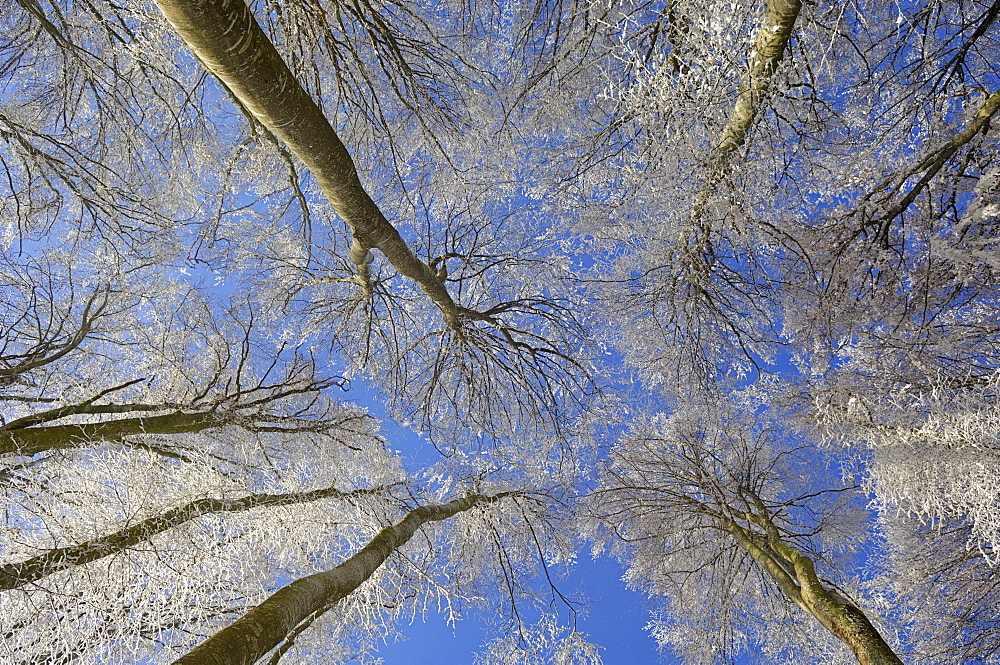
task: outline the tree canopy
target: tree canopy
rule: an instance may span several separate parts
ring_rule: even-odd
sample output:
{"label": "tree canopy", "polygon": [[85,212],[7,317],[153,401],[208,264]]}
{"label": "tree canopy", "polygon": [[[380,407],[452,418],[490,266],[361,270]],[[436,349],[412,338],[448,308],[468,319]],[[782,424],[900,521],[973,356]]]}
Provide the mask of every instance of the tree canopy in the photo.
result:
{"label": "tree canopy", "polygon": [[[625,583],[650,598],[650,633],[665,655],[685,663],[1000,663],[996,615],[1000,591],[1000,1],[846,2],[671,0],[398,3],[394,0],[16,0],[0,21],[0,474],[4,519],[0,551],[0,661],[15,663],[372,663],[381,642],[434,606],[455,619],[481,611],[498,633],[477,663],[600,663],[600,650],[574,624],[587,599],[564,596],[560,579],[580,556],[614,555],[626,568]],[[432,444],[435,459],[414,462],[370,412],[382,411]],[[357,386],[370,388],[381,408],[369,409]]]}

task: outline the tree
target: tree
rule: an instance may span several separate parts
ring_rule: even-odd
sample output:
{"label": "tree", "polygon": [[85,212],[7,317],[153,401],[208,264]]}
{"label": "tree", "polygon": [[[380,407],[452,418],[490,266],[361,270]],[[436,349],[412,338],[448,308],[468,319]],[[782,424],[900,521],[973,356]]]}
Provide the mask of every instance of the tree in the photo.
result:
{"label": "tree", "polygon": [[[874,6],[804,7],[796,18],[786,52],[756,110],[755,121],[716,182],[714,150],[725,133],[753,68],[759,9],[733,12],[701,3],[670,3],[662,18],[663,30],[640,34],[627,59],[630,78],[613,83],[629,115],[614,128],[622,143],[630,139],[643,156],[631,172],[616,162],[592,166],[592,180],[612,182],[607,219],[586,225],[615,259],[613,272],[603,263],[596,274],[615,313],[607,335],[619,338],[635,371],[684,403],[693,380],[729,400],[733,374],[756,378],[772,372],[776,380],[759,381],[794,416],[785,426],[811,432],[818,420],[845,418],[857,425],[865,410],[875,418],[870,429],[840,429],[840,452],[872,487],[884,486],[878,505],[888,522],[899,511],[914,511],[891,531],[904,534],[923,504],[958,506],[975,493],[990,503],[994,488],[947,467],[991,462],[979,451],[955,457],[940,416],[927,408],[929,402],[948,402],[946,421],[988,430],[990,420],[970,395],[989,385],[996,363],[995,265],[978,247],[992,246],[994,233],[979,225],[993,216],[997,97],[995,3],[913,5],[898,10]],[[988,651],[977,630],[968,652],[958,647],[959,637],[936,652],[945,662],[966,662]],[[915,581],[914,558],[904,557],[891,575]],[[667,38],[670,51],[651,48],[656,34]],[[795,362],[799,375],[780,368],[783,357]],[[928,599],[948,590],[926,586],[921,593]],[[954,586],[954,608],[969,600]],[[829,431],[811,440],[830,442]],[[905,592],[894,601],[907,605]]]}
{"label": "tree", "polygon": [[[630,432],[612,452],[604,480],[594,496],[594,517],[607,527],[601,540],[624,553],[629,563],[628,578],[632,584],[664,596],[676,626],[664,623],[655,631],[662,643],[674,645],[690,662],[727,662],[746,647],[746,632],[757,635],[758,645],[776,661],[798,662],[803,649],[813,652],[827,649],[802,622],[806,613],[847,646],[861,663],[902,663],[858,604],[825,577],[843,578],[851,566],[842,553],[853,553],[853,544],[864,537],[855,530],[864,523],[859,514],[851,512],[851,488],[821,486],[812,478],[796,488],[803,461],[795,459],[802,451],[772,438],[788,435],[758,424],[749,425],[742,413],[714,413],[711,404],[693,402],[688,413],[654,417],[648,429]],[[767,628],[752,625],[763,617]]]}
{"label": "tree", "polygon": [[[409,383],[416,373],[427,393],[420,395],[426,425],[435,425],[434,404],[452,402],[467,418],[481,408],[488,413],[477,424],[490,430],[539,420],[563,407],[557,393],[566,391],[573,395],[590,390],[587,368],[568,348],[576,342],[579,326],[571,309],[559,299],[532,292],[479,310],[457,304],[448,289],[448,260],[473,258],[452,251],[425,261],[418,258],[368,194],[359,179],[352,158],[322,112],[296,80],[243,2],[217,3],[181,2],[159,2],[159,7],[198,60],[219,80],[240,106],[303,162],[337,215],[350,227],[352,241],[348,256],[357,271],[355,279],[362,300],[373,299],[372,250],[378,249],[400,275],[413,281],[442,313],[444,330],[426,331],[427,320],[420,321],[423,335],[434,346],[431,357],[421,358],[419,349],[405,349],[403,359],[412,359],[415,369],[403,373],[401,384]],[[492,411],[484,398],[491,390],[478,386],[500,376],[505,384],[520,387],[525,414]],[[450,280],[462,285],[463,278],[453,272]]]}
{"label": "tree", "polygon": [[[13,297],[4,312],[4,402],[9,403],[0,432],[0,454],[28,457],[60,450],[233,427],[257,434],[315,434],[351,428],[350,422],[364,419],[332,402],[323,392],[340,381],[320,376],[314,360],[300,350],[281,344],[268,348],[252,312],[238,305],[218,318],[211,304],[183,285],[160,278],[151,272],[87,274],[80,256],[50,255],[22,266],[9,256],[4,282]],[[170,444],[159,449],[169,454]]]}
{"label": "tree", "polygon": [[[412,505],[421,490],[399,469],[399,460],[387,451],[372,418],[329,395],[343,380],[319,377],[316,359],[268,334],[245,304],[221,311],[194,289],[146,269],[132,273],[96,268],[85,256],[52,251],[35,260],[7,254],[6,291],[25,295],[9,301],[4,312],[6,380],[2,398],[6,420],[0,428],[10,445],[4,452],[5,563],[1,565],[5,657],[14,662],[71,662],[78,658],[139,660],[163,644],[182,651],[269,596],[285,577],[316,575],[342,552],[352,553],[347,569],[362,561],[365,572],[337,597],[329,597],[287,627],[275,659],[299,643],[296,636],[339,599],[367,584],[329,616],[345,613],[362,626],[379,625],[436,593],[446,603],[457,603],[489,573],[476,571],[499,557],[499,574],[556,550],[541,532],[525,552],[517,552],[483,514],[466,521],[467,537],[495,536],[474,547],[466,580],[434,580],[434,568],[454,566],[434,553],[440,536],[398,553],[422,523],[444,519],[505,496],[472,494],[443,505]],[[501,520],[515,530],[545,523],[547,497],[522,498],[515,517]],[[387,573],[381,565],[390,554],[400,558]],[[381,528],[401,510],[405,513],[398,526]],[[461,535],[442,541],[449,547],[463,548]]]}
{"label": "tree", "polygon": [[[719,365],[750,372],[766,369],[783,352],[801,355],[803,371],[822,374],[832,365],[857,367],[871,383],[885,376],[914,383],[920,373],[977,371],[974,349],[993,349],[995,329],[984,325],[970,338],[971,321],[951,320],[968,302],[991,302],[991,270],[980,262],[953,262],[984,239],[956,231],[969,200],[951,199],[992,172],[995,138],[987,129],[997,110],[996,79],[990,59],[992,10],[977,5],[912,7],[912,15],[878,6],[806,8],[795,16],[785,54],[765,78],[746,67],[769,61],[754,35],[783,34],[764,27],[755,4],[734,12],[727,4],[675,3],[662,19],[674,28],[681,47],[660,52],[647,32],[631,46],[627,61],[631,79],[613,83],[627,115],[615,130],[636,147],[638,167],[610,160],[592,167],[589,180],[609,182],[607,217],[585,227],[614,255],[613,271],[602,265],[597,276],[608,286],[608,301],[629,328],[642,331],[627,346],[636,366],[655,381],[686,383],[692,375],[714,380]],[[921,64],[966,54],[960,77],[939,77],[933,66],[914,74],[897,64],[910,52],[924,54]],[[732,117],[753,117],[752,131],[744,136]],[[924,32],[901,27],[925,21],[937,27]],[[891,233],[889,244],[873,237],[873,226]],[[926,97],[937,101],[932,111],[913,100]],[[753,115],[741,112],[753,98]],[[883,105],[880,90],[894,96]],[[927,177],[911,189],[905,182]],[[677,57],[688,64],[675,69]]]}
{"label": "tree", "polygon": [[[72,268],[94,244],[119,254],[117,271],[82,306],[76,291],[50,300],[58,315],[25,333],[8,357],[22,385],[4,401],[22,406],[4,425],[9,454],[16,457],[5,475],[12,488],[8,503],[19,510],[7,523],[21,545],[6,571],[15,593],[8,593],[6,648],[19,659],[57,662],[116,650],[118,658],[137,657],[159,639],[182,645],[216,622],[254,602],[278,573],[267,557],[287,558],[298,547],[306,560],[353,545],[352,539],[391,512],[384,503],[330,510],[330,500],[385,494],[371,481],[399,479],[399,472],[361,413],[333,402],[325,393],[337,380],[319,378],[312,348],[272,340],[250,297],[225,314],[196,290],[170,280],[144,282],[156,269],[175,267],[177,237],[160,225],[157,252],[133,252],[122,241],[145,243],[114,224],[88,235],[66,218],[73,209],[53,216],[70,229],[72,246],[64,258]],[[27,16],[73,62],[84,60],[83,81],[101,75],[101,64],[123,44],[153,42],[129,9],[87,7],[87,18],[104,19],[99,40],[87,41],[86,26],[62,7],[25,4]],[[536,297],[507,302],[482,317],[540,311],[556,329],[564,325],[561,310]],[[503,327],[496,337],[510,344],[515,365],[522,354],[546,372],[555,362],[522,340],[516,327]],[[103,140],[115,145],[113,127],[129,126],[101,109],[103,89],[84,86]],[[225,196],[213,224],[199,230],[188,257],[197,262],[219,232]],[[301,538],[319,520],[327,534],[338,516],[351,526],[319,548]],[[524,410],[532,418],[557,399],[544,374],[523,383],[545,403]],[[163,149],[218,151],[210,140],[204,148],[185,129],[166,139]],[[184,91],[191,77],[179,77],[182,110],[205,109],[199,82]],[[54,194],[86,208],[92,203],[85,188],[71,182],[72,172]],[[27,245],[37,227],[23,223],[40,213],[28,207],[16,209],[20,240]],[[309,213],[292,161],[279,145],[305,218]],[[185,212],[165,207],[166,219],[194,216],[212,207],[197,202]],[[355,609],[382,594],[377,583],[352,596]],[[235,157],[226,169],[211,168],[205,181],[218,174],[225,187],[238,161]],[[94,334],[93,301],[111,327]],[[168,187],[200,189],[198,179],[167,179]],[[283,524],[278,508],[298,510],[300,525]],[[25,313],[12,313],[15,322],[45,314],[28,302]],[[71,119],[58,128],[69,136],[88,129]],[[346,458],[344,478],[317,471],[315,467],[341,468],[340,457]],[[504,566],[514,565],[509,551],[497,541]],[[116,191],[101,212],[113,219]],[[36,290],[39,274],[24,280],[26,290]],[[150,183],[149,169],[129,184]],[[168,93],[163,100],[168,114],[177,108]],[[94,622],[69,630],[84,615]],[[310,509],[323,501],[323,520]],[[102,297],[118,304],[111,316]],[[267,139],[267,130],[251,123],[252,130]],[[114,168],[114,158],[106,156],[100,167]],[[521,372],[507,370],[507,379],[520,380]],[[258,546],[263,534],[271,532],[267,547]],[[105,192],[108,182],[98,182],[92,189]],[[175,72],[160,59],[158,71]],[[361,613],[378,616],[378,605]],[[345,482],[362,488],[338,490]],[[17,627],[35,625],[32,635]],[[128,290],[118,273],[129,275]],[[144,592],[160,586],[163,595]]]}
{"label": "tree", "polygon": [[[253,529],[275,530],[274,522],[261,524],[260,513],[265,508],[324,502],[331,518],[330,501],[353,503],[367,496],[384,497],[401,478],[396,462],[386,454],[369,417],[326,394],[337,380],[318,377],[315,363],[299,350],[268,345],[251,313],[234,311],[219,313],[188,286],[171,282],[152,272],[94,271],[83,256],[52,250],[28,261],[5,253],[3,331],[5,368],[2,479],[5,512],[4,621],[6,657],[23,662],[62,662],[118,644],[124,660],[186,613],[184,583],[167,581],[185,566],[177,545],[190,538],[193,568],[187,589],[208,601],[212,594],[247,593],[231,583],[241,538],[253,550]],[[301,466],[303,457],[319,464],[349,464],[374,483],[368,487],[337,489],[362,478],[340,478]],[[251,513],[248,529],[219,520],[232,512]],[[155,584],[176,594],[168,603],[147,591]],[[94,617],[89,629],[67,631],[84,616]],[[235,558],[211,574],[211,560],[225,563],[228,554]],[[204,547],[205,539],[218,540],[215,553]],[[212,528],[222,529],[220,538],[211,538]]]}

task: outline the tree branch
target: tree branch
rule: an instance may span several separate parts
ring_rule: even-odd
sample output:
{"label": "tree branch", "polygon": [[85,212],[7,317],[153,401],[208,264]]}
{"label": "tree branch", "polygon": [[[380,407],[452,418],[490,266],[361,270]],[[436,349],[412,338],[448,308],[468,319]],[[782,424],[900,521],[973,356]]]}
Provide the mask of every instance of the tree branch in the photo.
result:
{"label": "tree branch", "polygon": [[[919,194],[937,174],[949,159],[963,146],[969,143],[990,121],[1000,109],[1000,89],[986,98],[976,115],[963,130],[951,138],[946,144],[930,153],[916,165],[897,177],[897,185],[886,198],[891,197],[910,177],[923,173],[919,181],[895,204],[886,212],[871,222],[879,224],[877,236],[886,247],[888,243],[888,232],[891,222],[910,206]],[[875,191],[865,197],[862,202],[872,197]]]}
{"label": "tree branch", "polygon": [[155,416],[128,418],[95,423],[66,424],[10,430],[0,429],[0,454],[13,454],[29,456],[48,451],[81,447],[104,441],[120,442],[130,436],[145,434],[171,434],[194,433],[228,424],[225,418],[213,412],[186,413],[177,412]]}
{"label": "tree branch", "polygon": [[205,514],[248,511],[254,508],[308,503],[328,498],[350,499],[384,491],[394,486],[390,485],[344,492],[333,487],[310,491],[279,494],[256,494],[237,499],[202,498],[110,534],[96,538],[81,544],[52,550],[18,563],[11,563],[0,566],[0,590],[16,589],[67,568],[86,564],[123,551],[168,530]]}

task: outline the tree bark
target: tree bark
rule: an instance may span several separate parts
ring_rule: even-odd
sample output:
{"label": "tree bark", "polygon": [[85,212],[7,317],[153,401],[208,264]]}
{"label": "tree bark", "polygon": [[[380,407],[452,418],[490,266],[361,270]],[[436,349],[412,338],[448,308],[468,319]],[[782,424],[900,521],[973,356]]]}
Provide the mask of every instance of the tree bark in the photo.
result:
{"label": "tree bark", "polygon": [[722,133],[722,137],[715,149],[717,155],[726,157],[745,143],[746,135],[753,123],[778,65],[782,59],[796,21],[802,7],[802,0],[769,0],[748,65],[747,79],[739,94],[733,110]]}
{"label": "tree bark", "polygon": [[822,580],[816,573],[813,560],[783,540],[764,503],[754,492],[743,487],[743,492],[752,499],[757,508],[757,513],[748,512],[743,515],[749,524],[755,524],[764,529],[765,537],[755,535],[731,519],[720,519],[720,526],[736,540],[740,547],[754,558],[777,584],[782,593],[799,607],[813,616],[828,630],[850,648],[861,665],[903,665],[902,661],[883,638],[864,613],[849,600]]}
{"label": "tree bark", "polygon": [[[923,173],[922,177],[902,198],[876,219],[874,223],[880,224],[879,237],[886,238],[888,231],[888,224],[910,206],[952,156],[988,126],[992,119],[1000,110],[1000,89],[991,95],[985,98],[978,112],[962,131],[955,134],[945,145],[929,154],[915,166],[895,178],[897,184],[888,195],[887,200],[897,192],[910,177]],[[888,181],[862,198],[862,204],[886,186]]]}
{"label": "tree bark", "polygon": [[738,94],[736,102],[712,154],[709,176],[696,198],[694,209],[695,217],[699,216],[719,183],[733,153],[745,144],[747,135],[755,120],[774,74],[783,57],[794,26],[802,7],[802,0],[769,0],[762,23],[755,40],[754,48],[749,57],[747,77]]}
{"label": "tree bark", "polygon": [[125,418],[95,423],[64,424],[8,430],[0,428],[0,454],[13,454],[29,456],[48,451],[83,447],[106,441],[119,442],[130,436],[145,434],[171,434],[194,433],[226,424],[226,419],[213,412],[188,413],[176,412],[157,416]]}
{"label": "tree bark", "polygon": [[347,499],[383,491],[388,487],[383,486],[374,488],[343,492],[332,487],[305,492],[278,494],[256,494],[236,499],[203,498],[150,518],[114,533],[99,537],[78,545],[54,549],[21,562],[0,565],[0,590],[16,589],[54,573],[73,566],[83,565],[117,553],[148,540],[154,536],[205,514],[248,511],[254,508],[308,503],[328,498]]}
{"label": "tree bark", "polygon": [[354,240],[349,257],[363,275],[370,260],[370,249],[377,248],[383,253],[399,273],[417,282],[442,311],[447,325],[457,327],[461,317],[461,310],[431,267],[414,255],[393,225],[386,218],[362,186],[353,160],[342,142],[319,108],[295,78],[243,0],[156,0],[163,14],[206,69],[220,80],[249,112],[290,149],[315,176],[320,187],[336,211],[352,229]]}
{"label": "tree bark", "polygon": [[490,503],[510,495],[504,493],[491,496],[473,494],[444,504],[422,506],[410,511],[398,524],[384,528],[360,551],[333,569],[302,578],[281,589],[227,628],[221,630],[186,655],[176,661],[174,665],[252,665],[276,646],[300,624],[314,613],[335,603],[351,593],[364,582],[425,523],[444,520],[475,506]]}
{"label": "tree bark", "polygon": [[863,612],[845,599],[841,600],[840,594],[831,592],[816,574],[812,559],[786,546],[791,552],[793,566],[800,584],[801,596],[809,611],[825,627],[850,648],[861,665],[903,665],[902,661],[885,641]]}

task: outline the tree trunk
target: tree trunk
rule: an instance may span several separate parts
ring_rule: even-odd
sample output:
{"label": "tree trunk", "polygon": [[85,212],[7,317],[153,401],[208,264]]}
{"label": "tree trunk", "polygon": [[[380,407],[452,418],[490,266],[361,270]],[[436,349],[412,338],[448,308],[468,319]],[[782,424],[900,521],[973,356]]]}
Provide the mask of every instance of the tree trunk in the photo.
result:
{"label": "tree trunk", "polygon": [[782,593],[799,607],[816,618],[823,626],[850,648],[861,665],[904,665],[900,659],[861,610],[817,575],[813,560],[783,540],[759,497],[747,491],[754,498],[759,510],[757,515],[746,513],[748,522],[762,526],[767,534],[763,540],[731,519],[720,519],[720,526],[733,537],[742,549],[752,556],[776,583]]}
{"label": "tree trunk", "polygon": [[171,434],[194,433],[226,424],[225,419],[212,412],[190,413],[176,412],[157,416],[126,418],[95,423],[66,424],[8,430],[0,429],[0,454],[13,454],[29,456],[48,451],[84,447],[104,441],[120,442],[129,436],[144,434]]}
{"label": "tree trunk", "polygon": [[376,571],[390,555],[406,543],[424,523],[447,519],[474,506],[489,503],[509,495],[505,493],[492,496],[472,495],[443,504],[422,506],[410,511],[399,524],[384,528],[360,551],[333,569],[302,578],[281,589],[227,628],[221,630],[186,655],[176,661],[174,665],[252,665],[276,646],[310,615],[335,603],[350,594]]}
{"label": "tree trunk", "polygon": [[399,273],[417,282],[441,309],[449,326],[458,325],[461,311],[433,269],[414,255],[362,186],[351,156],[320,109],[293,76],[243,0],[156,0],[161,11],[201,63],[220,80],[252,115],[285,144],[307,167],[336,211],[352,229],[354,240],[350,254],[351,261],[362,269],[370,260],[369,250],[376,247],[384,254]]}
{"label": "tree trunk", "polygon": [[782,59],[796,21],[802,7],[802,0],[770,0],[756,38],[754,48],[749,57],[747,79],[740,91],[733,110],[722,133],[722,137],[715,149],[718,156],[723,159],[745,143],[746,135],[758,113],[762,102],[778,65]]}
{"label": "tree trunk", "polygon": [[832,592],[816,573],[812,559],[787,545],[782,554],[791,561],[801,588],[801,596],[809,612],[833,634],[850,648],[861,665],[903,665],[902,661],[885,641],[863,612],[836,592]]}
{"label": "tree trunk", "polygon": [[745,144],[747,134],[756,118],[777,67],[783,57],[794,26],[802,7],[802,0],[769,0],[753,49],[749,55],[747,78],[740,90],[735,104],[713,152],[709,175],[696,198],[693,217],[699,217],[726,171],[732,154]]}
{"label": "tree trunk", "polygon": [[832,632],[850,648],[861,665],[903,665],[902,661],[888,645],[863,613],[857,608],[851,605],[840,606],[834,615]]}

